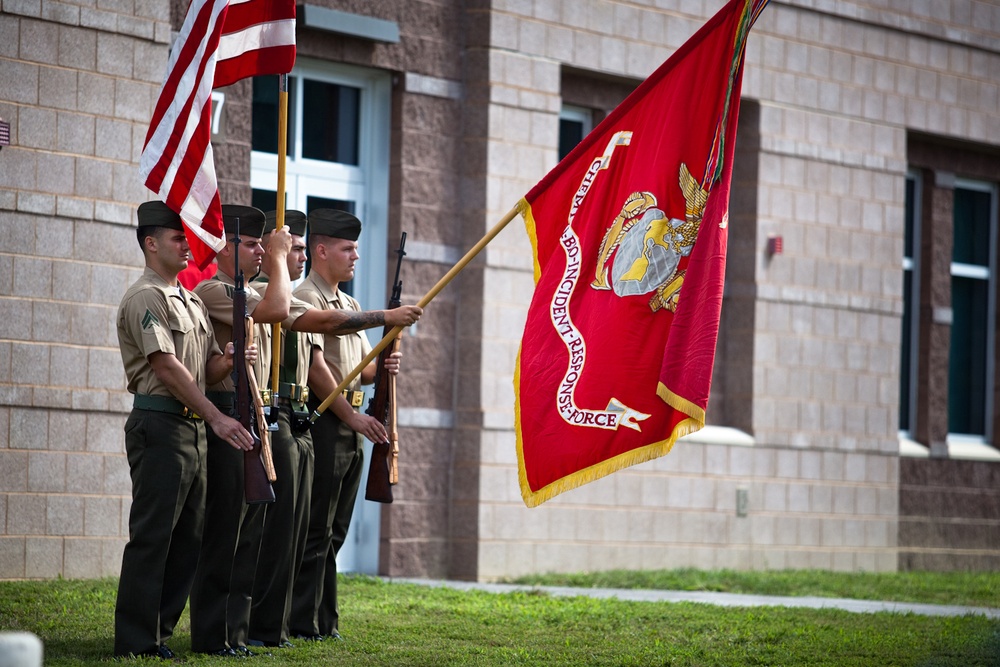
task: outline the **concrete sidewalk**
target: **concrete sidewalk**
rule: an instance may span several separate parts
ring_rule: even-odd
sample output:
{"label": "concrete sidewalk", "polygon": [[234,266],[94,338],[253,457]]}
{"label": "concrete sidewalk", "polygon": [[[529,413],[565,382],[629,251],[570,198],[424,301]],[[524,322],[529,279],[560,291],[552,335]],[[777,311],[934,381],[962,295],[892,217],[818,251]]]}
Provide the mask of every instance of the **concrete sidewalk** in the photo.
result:
{"label": "concrete sidewalk", "polygon": [[809,597],[790,597],[708,592],[669,591],[663,590],[583,588],[548,586],[534,586],[409,578],[383,578],[390,583],[408,583],[434,587],[444,587],[459,590],[478,590],[496,593],[543,591],[556,597],[575,597],[584,596],[646,602],[692,602],[731,607],[748,607],[771,606],[823,609],[836,609],[858,613],[910,613],[928,616],[948,616],[981,615],[991,619],[1000,619],[1000,608],[875,601],[835,598]]}

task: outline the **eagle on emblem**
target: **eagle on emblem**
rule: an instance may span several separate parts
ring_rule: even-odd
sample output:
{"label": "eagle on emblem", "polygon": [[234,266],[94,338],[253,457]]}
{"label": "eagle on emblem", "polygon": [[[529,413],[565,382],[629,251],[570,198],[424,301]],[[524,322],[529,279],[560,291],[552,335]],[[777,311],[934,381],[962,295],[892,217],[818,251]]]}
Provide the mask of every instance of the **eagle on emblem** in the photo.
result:
{"label": "eagle on emblem", "polygon": [[613,290],[619,297],[653,293],[649,305],[653,313],[663,308],[675,312],[684,273],[678,269],[681,258],[689,255],[697,238],[708,193],[690,173],[686,165],[682,163],[679,170],[679,185],[686,202],[685,219],[669,218],[657,205],[656,197],[650,192],[635,192],[628,196],[620,212],[607,231],[601,243],[595,275],[591,287],[598,290]]}

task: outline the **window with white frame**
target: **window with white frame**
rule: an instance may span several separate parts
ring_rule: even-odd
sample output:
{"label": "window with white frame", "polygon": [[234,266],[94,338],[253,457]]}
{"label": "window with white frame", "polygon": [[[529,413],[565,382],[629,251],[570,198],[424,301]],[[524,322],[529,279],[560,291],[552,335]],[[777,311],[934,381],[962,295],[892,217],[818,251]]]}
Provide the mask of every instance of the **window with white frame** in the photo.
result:
{"label": "window with white frame", "polygon": [[899,429],[901,433],[911,437],[916,428],[915,421],[917,394],[919,327],[919,255],[921,180],[918,173],[911,171],[906,175],[905,202],[903,276],[903,305],[901,343],[899,406]]}
{"label": "window with white frame", "polygon": [[993,344],[996,279],[996,222],[997,194],[995,185],[977,181],[956,179],[953,206],[953,248],[951,270],[952,321],[949,352],[948,393],[948,423],[949,439],[972,439],[987,442],[992,431],[992,416],[994,348]]}
{"label": "window with white frame", "polygon": [[559,123],[559,159],[562,160],[593,128],[593,112],[589,109],[571,105],[563,105],[560,112]]}
{"label": "window with white frame", "polygon": [[[363,221],[363,229],[359,244],[360,259],[357,274],[351,284],[342,286],[368,309],[385,307],[385,264],[387,236],[391,75],[381,71],[298,57],[294,70],[288,77],[288,114],[285,203],[288,208],[306,212],[318,208],[335,208],[351,212]],[[263,210],[275,209],[278,159],[278,77],[254,77],[251,167],[252,204]]]}

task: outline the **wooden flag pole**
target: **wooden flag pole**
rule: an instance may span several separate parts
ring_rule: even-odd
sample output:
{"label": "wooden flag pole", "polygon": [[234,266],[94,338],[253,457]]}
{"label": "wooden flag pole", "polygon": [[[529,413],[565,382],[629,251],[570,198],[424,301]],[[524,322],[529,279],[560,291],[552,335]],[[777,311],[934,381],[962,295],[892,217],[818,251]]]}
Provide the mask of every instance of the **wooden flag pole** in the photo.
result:
{"label": "wooden flag pole", "polygon": [[[434,297],[491,241],[496,237],[499,233],[520,211],[520,206],[515,206],[474,246],[432,287],[416,305],[421,308],[425,308]],[[310,417],[310,421],[314,424],[319,417],[346,388],[399,334],[403,330],[404,326],[394,326],[365,357],[340,383],[316,409]]]}
{"label": "wooden flag pole", "polygon": [[[287,113],[288,91],[287,74],[280,74],[279,79],[278,116],[278,166],[276,200],[276,230],[280,230],[284,226],[285,210],[285,205],[287,137]],[[281,339],[281,322],[272,324],[272,363],[271,378],[272,406],[277,405],[279,386]]]}

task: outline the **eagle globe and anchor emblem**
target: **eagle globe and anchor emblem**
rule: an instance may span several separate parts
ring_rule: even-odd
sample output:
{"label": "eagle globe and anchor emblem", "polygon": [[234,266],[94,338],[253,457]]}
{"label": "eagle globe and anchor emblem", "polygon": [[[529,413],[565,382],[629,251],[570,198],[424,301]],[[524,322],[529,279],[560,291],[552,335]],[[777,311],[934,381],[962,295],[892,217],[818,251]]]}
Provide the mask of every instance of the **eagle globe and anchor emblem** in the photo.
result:
{"label": "eagle globe and anchor emblem", "polygon": [[693,177],[684,163],[679,168],[679,184],[686,201],[685,219],[670,218],[658,207],[655,195],[649,192],[636,192],[630,195],[603,238],[600,248],[594,281],[590,284],[594,290],[613,290],[618,297],[652,294],[649,305],[653,313],[663,308],[675,312],[685,271],[677,271],[682,258],[690,255],[697,237],[708,194]]}
{"label": "eagle globe and anchor emblem", "polygon": [[[685,271],[679,269],[682,258],[690,255],[698,235],[708,194],[691,174],[685,163],[679,166],[679,185],[686,202],[684,219],[669,218],[657,205],[656,196],[647,190],[630,194],[605,234],[600,245],[594,279],[590,286],[594,290],[612,290],[618,298],[651,294],[649,306],[654,313],[664,309],[675,312]],[[571,224],[577,207],[586,195],[597,174],[607,167],[615,146],[628,145],[632,132],[619,132],[612,137],[603,156],[596,157],[576,194],[576,203],[570,213],[570,221],[559,240],[567,257],[562,280],[549,305],[552,322],[569,355],[566,371],[557,388],[556,407],[563,420],[577,426],[615,430],[622,426],[641,432],[640,423],[651,416],[626,404],[612,396],[603,410],[578,406],[575,396],[587,355],[585,336],[573,321],[567,302],[576,287],[580,266],[580,241]],[[725,217],[719,227],[726,227]]]}

